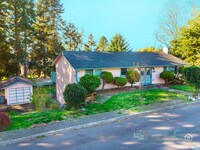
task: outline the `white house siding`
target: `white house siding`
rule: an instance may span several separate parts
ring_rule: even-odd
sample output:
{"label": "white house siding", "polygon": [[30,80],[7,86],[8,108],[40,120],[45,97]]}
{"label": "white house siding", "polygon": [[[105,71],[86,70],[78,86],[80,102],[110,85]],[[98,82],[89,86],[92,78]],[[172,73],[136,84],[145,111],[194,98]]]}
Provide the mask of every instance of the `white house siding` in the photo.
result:
{"label": "white house siding", "polygon": [[[9,105],[18,104],[30,103],[30,96],[31,96],[33,92],[33,88],[32,85],[28,84],[26,84],[18,82],[19,83],[16,83],[12,85],[11,85],[5,89],[5,96],[7,100],[7,104]],[[13,94],[16,96],[13,98],[11,96]],[[14,90],[15,91],[17,92],[17,96],[16,93],[13,93]],[[16,100],[17,97],[17,102]],[[22,92],[19,92],[20,91]]]}
{"label": "white house siding", "polygon": [[152,76],[152,84],[164,84],[165,83],[163,79],[160,78],[160,72],[161,74],[164,70],[164,67],[155,67],[155,71],[153,71]]}
{"label": "white house siding", "polygon": [[65,58],[62,54],[56,63],[56,92],[57,100],[62,104],[64,104],[65,103],[63,95],[63,93],[67,84],[74,83],[76,83],[76,72],[75,70],[71,65]]}

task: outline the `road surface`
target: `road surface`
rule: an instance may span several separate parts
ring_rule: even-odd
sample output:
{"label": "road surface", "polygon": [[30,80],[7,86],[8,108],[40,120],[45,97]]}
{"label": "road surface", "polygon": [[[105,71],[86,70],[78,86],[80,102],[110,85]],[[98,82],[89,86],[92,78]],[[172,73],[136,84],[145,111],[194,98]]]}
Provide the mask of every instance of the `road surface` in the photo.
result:
{"label": "road surface", "polygon": [[150,150],[169,150],[180,149],[184,150],[189,149],[200,150],[200,104],[196,104],[185,107],[162,111],[162,112],[151,113],[145,116],[135,117],[131,119],[119,122],[110,123],[105,125],[68,132],[63,133],[52,136],[44,137],[37,138],[37,139],[0,147],[0,150],[44,150],[48,149],[53,150],[115,150],[134,150],[132,149],[141,150],[145,149]]}

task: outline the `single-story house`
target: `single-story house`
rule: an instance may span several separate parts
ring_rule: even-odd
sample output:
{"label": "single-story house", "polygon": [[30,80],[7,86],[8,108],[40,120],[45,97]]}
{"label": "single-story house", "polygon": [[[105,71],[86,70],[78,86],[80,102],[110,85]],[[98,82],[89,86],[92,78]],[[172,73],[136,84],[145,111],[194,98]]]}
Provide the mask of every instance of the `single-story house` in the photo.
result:
{"label": "single-story house", "polygon": [[11,105],[22,104],[30,103],[30,96],[32,95],[33,91],[33,82],[28,79],[17,76],[13,76],[15,77],[9,78],[8,80],[0,82],[0,90],[5,90],[5,97],[7,101],[7,105]]}
{"label": "single-story house", "polygon": [[[176,57],[167,53],[163,52],[95,52],[73,51],[62,51],[57,57],[54,62],[56,69],[56,90],[57,100],[62,104],[64,104],[63,92],[67,84],[74,83],[78,83],[79,79],[86,74],[100,75],[102,71],[107,71],[111,72],[115,76],[120,76],[125,77],[126,71],[130,68],[138,69],[141,75],[140,84],[146,85],[151,84],[163,84],[164,80],[160,78],[160,73],[166,70],[170,70],[177,74],[178,67],[188,64]],[[104,88],[107,89],[117,87],[111,84],[106,84]],[[131,86],[127,82],[127,86]],[[101,86],[98,88],[101,89]]]}

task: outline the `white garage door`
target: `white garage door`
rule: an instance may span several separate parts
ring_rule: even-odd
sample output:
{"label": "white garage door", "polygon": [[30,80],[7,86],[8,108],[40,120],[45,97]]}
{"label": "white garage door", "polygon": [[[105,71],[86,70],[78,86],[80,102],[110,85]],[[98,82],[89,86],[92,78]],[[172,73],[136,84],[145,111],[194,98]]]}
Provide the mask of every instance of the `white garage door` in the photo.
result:
{"label": "white garage door", "polygon": [[30,102],[29,98],[30,100],[31,91],[30,87],[22,87],[20,88],[13,88],[9,89],[9,101],[10,105],[15,104]]}

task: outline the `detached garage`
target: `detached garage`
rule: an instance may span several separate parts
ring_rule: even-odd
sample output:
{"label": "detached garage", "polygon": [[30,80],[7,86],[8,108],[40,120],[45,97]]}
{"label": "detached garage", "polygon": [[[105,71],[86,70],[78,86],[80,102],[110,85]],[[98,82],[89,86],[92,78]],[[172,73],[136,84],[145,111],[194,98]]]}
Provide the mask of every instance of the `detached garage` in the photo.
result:
{"label": "detached garage", "polygon": [[7,101],[7,105],[14,105],[21,104],[30,103],[30,96],[32,95],[33,89],[33,82],[28,79],[17,76],[13,76],[15,77],[10,78],[7,80],[2,82],[0,86],[0,88],[5,90],[5,97]]}

